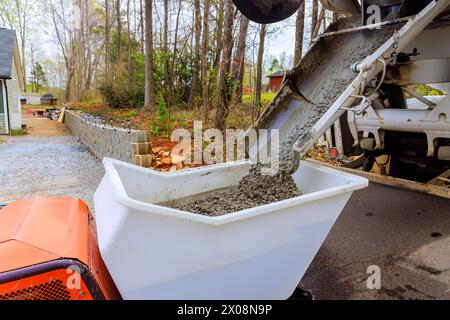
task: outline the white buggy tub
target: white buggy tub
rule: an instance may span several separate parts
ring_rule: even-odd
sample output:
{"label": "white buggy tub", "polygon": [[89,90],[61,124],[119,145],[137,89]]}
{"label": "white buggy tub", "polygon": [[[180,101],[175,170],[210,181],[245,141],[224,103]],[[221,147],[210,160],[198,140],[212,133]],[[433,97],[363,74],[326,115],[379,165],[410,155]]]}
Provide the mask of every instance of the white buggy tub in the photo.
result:
{"label": "white buggy tub", "polygon": [[250,166],[248,162],[235,162],[165,174],[115,160],[105,158],[103,162],[106,169],[106,174],[95,194],[95,208],[100,252],[118,289],[124,299],[285,299],[291,296],[353,192],[369,185],[366,179],[307,162],[303,162],[293,178],[304,195],[299,197],[218,217],[209,217],[160,206],[156,204],[228,187],[235,185],[248,173]]}

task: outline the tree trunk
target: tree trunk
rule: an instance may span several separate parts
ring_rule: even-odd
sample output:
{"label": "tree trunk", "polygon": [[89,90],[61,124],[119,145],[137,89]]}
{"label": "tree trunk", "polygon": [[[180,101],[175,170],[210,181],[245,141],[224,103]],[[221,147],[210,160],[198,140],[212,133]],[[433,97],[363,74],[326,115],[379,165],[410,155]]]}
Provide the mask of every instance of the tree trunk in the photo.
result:
{"label": "tree trunk", "polygon": [[192,106],[198,93],[199,66],[200,54],[200,50],[201,28],[201,19],[200,4],[200,0],[194,0],[195,18],[194,27],[195,45],[194,52],[193,67],[192,82],[189,100],[189,105]]}
{"label": "tree trunk", "polygon": [[205,124],[208,122],[209,114],[209,85],[208,62],[208,58],[209,36],[210,4],[210,0],[205,0],[204,7],[203,33],[202,54],[202,66],[201,70],[202,78],[202,97],[203,95],[202,104],[202,108],[203,120]]}
{"label": "tree trunk", "polygon": [[109,0],[105,0],[105,67],[106,81],[109,82],[111,78],[110,77],[110,17]]}
{"label": "tree trunk", "polygon": [[297,66],[300,62],[302,55],[303,48],[304,30],[305,8],[305,2],[303,1],[298,11],[298,13],[296,21],[296,30],[295,47],[294,62],[294,66]]}
{"label": "tree trunk", "polygon": [[152,14],[153,2],[152,0],[145,0],[145,43],[146,47],[145,60],[145,99],[144,110],[151,111],[153,112],[155,109],[155,95],[154,90],[153,67],[153,18]]}
{"label": "tree trunk", "polygon": [[263,59],[265,43],[265,40],[267,32],[267,25],[261,25],[259,45],[257,61],[256,83],[255,94],[255,100],[258,111],[258,114],[262,106],[262,101],[261,97],[262,93],[262,83],[263,63]]}
{"label": "tree trunk", "polygon": [[116,0],[116,4],[117,28],[117,39],[118,43],[117,56],[116,58],[118,63],[121,59],[121,54],[122,34],[122,29],[120,4],[120,0]]}
{"label": "tree trunk", "polygon": [[228,86],[230,78],[230,71],[232,54],[233,38],[234,6],[232,0],[225,0],[226,7],[225,14],[224,28],[223,49],[219,73],[219,102],[215,117],[215,128],[222,130],[226,129],[225,128],[226,119],[229,113],[229,109],[230,91]]}
{"label": "tree trunk", "polygon": [[313,39],[313,34],[317,24],[318,20],[317,21],[318,11],[318,0],[312,0],[312,4],[311,19],[311,24],[310,37],[310,41],[314,40]]}
{"label": "tree trunk", "polygon": [[[21,51],[22,67],[23,73],[22,75],[24,83],[24,92],[27,92],[27,88],[26,69],[25,51],[26,45],[26,35],[25,30],[23,32],[22,39],[21,43],[22,43],[21,47]],[[25,29],[25,24],[24,25],[24,29]]]}
{"label": "tree trunk", "polygon": [[[164,0],[164,15],[163,20],[164,18],[163,27],[163,51],[165,56],[164,71],[166,80],[165,83],[166,86],[170,86],[170,64],[168,51],[168,41],[169,41],[168,37],[169,19],[169,0]],[[170,107],[171,96],[170,98],[171,93],[169,87],[165,101]]]}
{"label": "tree trunk", "polygon": [[65,100],[66,102],[70,102],[71,101],[72,93],[72,85],[74,73],[72,69],[71,68],[67,68],[67,81],[65,95]]}
{"label": "tree trunk", "polygon": [[235,84],[236,82],[236,102],[238,105],[242,105],[242,101],[243,81],[245,69],[245,61],[246,43],[249,23],[249,19],[242,15],[240,21],[240,29],[236,52],[233,66],[232,75],[232,79]]}
{"label": "tree trunk", "polygon": [[168,77],[169,83],[169,89],[168,100],[169,106],[172,105],[174,92],[174,82],[175,76],[174,72],[175,66],[177,62],[178,39],[179,26],[180,20],[180,16],[182,8],[182,0],[179,0],[178,7],[176,22],[174,40],[173,55],[173,59]]}
{"label": "tree trunk", "polygon": [[127,61],[128,81],[128,86],[130,89],[132,76],[131,75],[132,66],[131,61],[132,61],[131,54],[131,38],[130,11],[130,0],[127,0],[127,13],[126,11],[127,17]]}
{"label": "tree trunk", "polygon": [[312,39],[314,39],[318,36],[320,29],[320,28],[325,17],[325,10],[323,7],[320,12],[319,17],[316,24],[312,35]]}
{"label": "tree trunk", "polygon": [[163,20],[164,18],[163,31],[163,50],[166,54],[168,51],[168,28],[169,22],[168,24],[169,12],[169,2],[168,0],[164,0],[164,15]]}
{"label": "tree trunk", "polygon": [[144,15],[143,4],[143,0],[140,0],[140,24],[141,42],[140,40],[141,46],[141,51],[143,55],[145,52],[144,36],[145,32],[144,27]]}
{"label": "tree trunk", "polygon": [[217,8],[218,14],[216,30],[215,35],[216,33],[216,49],[214,61],[214,67],[217,71],[218,70],[220,66],[220,60],[222,52],[223,45],[223,33],[224,13],[223,15],[224,9],[224,0],[217,0]]}

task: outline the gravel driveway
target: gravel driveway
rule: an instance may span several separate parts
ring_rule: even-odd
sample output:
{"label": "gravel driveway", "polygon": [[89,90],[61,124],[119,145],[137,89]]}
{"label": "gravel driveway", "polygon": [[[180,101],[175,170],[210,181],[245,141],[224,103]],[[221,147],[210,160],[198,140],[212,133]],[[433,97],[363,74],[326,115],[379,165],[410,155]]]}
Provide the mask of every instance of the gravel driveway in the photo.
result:
{"label": "gravel driveway", "polygon": [[81,198],[93,209],[93,195],[104,174],[103,165],[91,155],[85,146],[78,142],[62,124],[45,119],[29,119],[30,135],[18,137],[0,136],[0,202],[40,196],[67,196]]}

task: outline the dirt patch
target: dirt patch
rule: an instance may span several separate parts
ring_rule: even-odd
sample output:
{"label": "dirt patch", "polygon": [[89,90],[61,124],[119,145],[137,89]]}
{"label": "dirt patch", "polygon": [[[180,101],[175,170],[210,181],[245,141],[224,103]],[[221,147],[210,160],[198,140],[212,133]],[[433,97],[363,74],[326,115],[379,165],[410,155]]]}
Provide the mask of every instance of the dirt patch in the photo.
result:
{"label": "dirt patch", "polygon": [[[297,120],[287,134],[282,137],[280,148],[280,167],[282,171],[274,176],[261,175],[261,165],[254,165],[249,174],[241,180],[238,186],[231,188],[225,192],[214,193],[204,199],[185,204],[171,204],[175,208],[195,213],[212,216],[217,216],[295,197],[301,194],[291,176],[283,172],[283,168],[287,170],[291,167],[292,159],[292,147],[297,139],[312,128],[357,76],[350,68],[353,64],[359,62],[372,53],[392,35],[393,27],[363,32],[360,41],[354,41],[347,44],[345,40],[348,35],[339,35],[332,38],[327,38],[323,41],[329,42],[329,48],[333,47],[332,52],[339,52],[343,57],[340,63],[328,62],[322,53],[314,53],[314,48],[310,50],[309,55],[322,55],[323,61],[320,67],[322,74],[317,86],[307,98],[312,102],[306,102],[298,108],[297,115],[293,115]],[[348,27],[347,22],[339,22],[343,26]],[[304,109],[309,110],[306,114],[301,114]],[[323,45],[319,45],[318,49],[323,50]]]}
{"label": "dirt patch", "polygon": [[70,136],[71,134],[67,127],[62,123],[45,118],[33,116],[32,111],[28,110],[24,111],[23,116],[26,120],[27,126],[27,132],[28,136],[53,137],[66,136]]}

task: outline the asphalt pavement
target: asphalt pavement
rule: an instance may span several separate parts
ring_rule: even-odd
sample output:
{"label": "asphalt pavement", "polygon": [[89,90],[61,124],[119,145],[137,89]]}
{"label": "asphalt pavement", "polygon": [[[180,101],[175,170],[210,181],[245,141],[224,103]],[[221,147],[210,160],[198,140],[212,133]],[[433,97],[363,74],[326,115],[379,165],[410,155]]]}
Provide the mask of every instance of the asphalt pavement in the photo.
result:
{"label": "asphalt pavement", "polygon": [[429,195],[371,183],[368,188],[354,193],[301,282],[300,288],[311,293],[314,299],[393,299],[397,300],[416,299],[450,299],[450,200]]}

